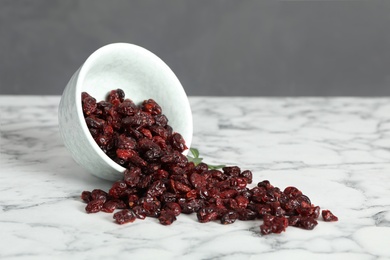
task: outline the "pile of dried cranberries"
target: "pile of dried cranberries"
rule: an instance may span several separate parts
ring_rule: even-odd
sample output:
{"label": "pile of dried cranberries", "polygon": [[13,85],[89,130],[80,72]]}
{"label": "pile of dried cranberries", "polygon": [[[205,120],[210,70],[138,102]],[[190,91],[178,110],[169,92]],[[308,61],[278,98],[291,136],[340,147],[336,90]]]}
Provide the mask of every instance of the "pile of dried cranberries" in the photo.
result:
{"label": "pile of dried cranberries", "polygon": [[[266,181],[259,182],[253,189],[247,186],[252,183],[252,173],[248,170],[242,171],[238,166],[223,167],[222,170],[212,169],[205,163],[193,164],[181,153],[187,149],[184,139],[168,125],[168,119],[162,113],[161,107],[152,99],[146,100],[139,106],[129,99],[125,99],[125,93],[120,89],[110,91],[106,101],[98,102],[87,93],[82,92],[82,107],[86,122],[91,134],[98,145],[112,160],[126,168],[122,179],[114,183],[108,192],[98,189],[82,192],[81,198],[87,203],[86,212],[93,213],[101,211],[111,213],[120,208],[114,215],[115,221],[120,224],[132,222],[137,218],[156,217],[162,225],[171,225],[181,213],[187,214],[196,213],[200,223],[218,220],[223,224],[230,224],[238,220],[264,219],[260,228],[261,234],[280,233],[290,226],[311,230],[316,226],[321,208],[312,204],[309,198],[295,187],[287,187],[283,191]],[[323,221],[338,221],[337,217],[327,210],[322,210]]]}

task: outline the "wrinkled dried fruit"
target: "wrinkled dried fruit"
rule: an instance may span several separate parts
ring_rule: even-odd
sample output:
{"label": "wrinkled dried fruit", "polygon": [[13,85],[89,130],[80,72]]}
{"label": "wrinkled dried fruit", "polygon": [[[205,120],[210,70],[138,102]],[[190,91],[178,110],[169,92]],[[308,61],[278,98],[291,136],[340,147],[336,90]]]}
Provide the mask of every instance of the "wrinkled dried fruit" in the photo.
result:
{"label": "wrinkled dried fruit", "polygon": [[122,224],[129,223],[133,222],[136,218],[136,216],[134,212],[133,211],[128,209],[124,209],[124,210],[118,212],[113,215],[113,217],[118,224]]}
{"label": "wrinkled dried fruit", "polygon": [[[287,187],[283,191],[273,185],[267,180],[262,181],[252,188],[247,187],[253,180],[252,172],[248,170],[241,171],[238,166],[223,166],[222,170],[195,160],[190,162],[182,153],[187,147],[182,136],[174,131],[168,124],[168,120],[155,100],[151,99],[146,100],[139,106],[129,99],[125,99],[125,94],[120,88],[109,92],[106,101],[98,102],[86,92],[82,93],[82,107],[87,127],[97,144],[112,160],[126,168],[123,174],[123,179],[113,183],[108,193],[99,189],[82,192],[81,199],[87,203],[86,213],[106,212],[111,213],[119,209],[113,216],[118,225],[149,217],[157,218],[162,225],[171,225],[181,213],[187,214],[196,213],[199,222],[203,223],[218,220],[223,224],[232,224],[238,219],[243,221],[247,220],[262,219],[264,223],[260,224],[260,234],[282,233],[289,226],[310,230],[316,226],[320,211],[320,207],[313,205],[308,197],[295,187]],[[338,221],[337,217],[328,210],[322,210],[323,221]]]}
{"label": "wrinkled dried fruit", "polygon": [[324,220],[325,221],[327,222],[338,221],[338,217],[337,217],[334,215],[333,214],[331,211],[327,210],[322,210],[322,216]]}

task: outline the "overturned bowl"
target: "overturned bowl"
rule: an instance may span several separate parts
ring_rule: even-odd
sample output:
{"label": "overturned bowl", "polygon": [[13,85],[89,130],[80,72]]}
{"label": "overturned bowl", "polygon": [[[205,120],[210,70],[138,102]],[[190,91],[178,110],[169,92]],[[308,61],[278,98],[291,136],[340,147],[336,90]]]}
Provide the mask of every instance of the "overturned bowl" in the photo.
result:
{"label": "overturned bowl", "polygon": [[172,71],[158,56],[139,46],[126,43],[114,43],[102,47],[91,54],[82,66],[73,75],[63,92],[59,106],[59,128],[61,136],[66,147],[70,152],[74,160],[92,174],[103,179],[114,181],[122,179],[124,168],[115,162],[104,153],[97,144],[90,133],[86,124],[82,110],[81,93],[86,91],[98,101],[105,99],[110,90],[120,88],[125,92],[126,96],[138,104],[150,98],[155,100],[161,107],[163,112],[167,117],[173,130],[181,134],[186,142],[187,148],[191,145],[193,130],[192,114],[187,96],[179,80]]}

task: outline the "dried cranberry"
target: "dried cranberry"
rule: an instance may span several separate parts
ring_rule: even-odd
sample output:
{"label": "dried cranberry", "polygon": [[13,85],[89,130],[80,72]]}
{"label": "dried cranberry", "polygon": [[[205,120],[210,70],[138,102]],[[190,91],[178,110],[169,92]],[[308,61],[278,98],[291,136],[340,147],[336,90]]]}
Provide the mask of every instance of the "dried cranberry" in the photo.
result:
{"label": "dried cranberry", "polygon": [[115,200],[111,200],[109,201],[108,201],[104,203],[102,208],[101,211],[108,213],[112,213],[117,208],[117,204],[118,204]]}
{"label": "dried cranberry", "polygon": [[140,180],[137,185],[137,188],[143,189],[147,189],[151,183],[153,178],[153,176],[151,175],[142,175]]}
{"label": "dried cranberry", "polygon": [[173,211],[167,210],[163,210],[160,215],[158,219],[159,219],[159,222],[163,225],[171,225],[176,219],[175,213]]}
{"label": "dried cranberry", "polygon": [[145,219],[147,215],[147,213],[145,209],[141,206],[136,206],[132,208],[133,211],[137,218],[141,219]]}
{"label": "dried cranberry", "polygon": [[114,183],[109,191],[109,195],[114,198],[119,198],[125,195],[127,193],[125,193],[127,189],[127,184],[123,181],[118,181]]}
{"label": "dried cranberry", "polygon": [[240,175],[241,177],[246,178],[247,183],[250,184],[252,183],[252,177],[253,179],[252,174],[252,172],[248,170],[243,171]]}
{"label": "dried cranberry", "polygon": [[153,197],[162,195],[166,190],[165,184],[160,180],[156,180],[158,181],[153,182],[150,186],[147,191],[147,195]]}
{"label": "dried cranberry", "polygon": [[299,227],[300,223],[300,221],[301,217],[299,216],[290,216],[288,220],[289,221],[289,225],[292,226]]}
{"label": "dried cranberry", "polygon": [[91,201],[92,200],[91,193],[90,191],[83,191],[81,195],[81,199],[85,202],[87,203]]}
{"label": "dried cranberry", "polygon": [[163,203],[176,202],[176,194],[174,193],[168,192],[164,192],[161,196],[161,200]]}
{"label": "dried cranberry", "polygon": [[138,110],[137,106],[134,103],[134,102],[128,99],[127,99],[122,102],[124,103],[120,103],[118,107],[118,112],[123,115],[127,116],[131,116],[135,114]]}
{"label": "dried cranberry", "polygon": [[148,197],[144,197],[139,200],[140,205],[145,209],[146,213],[147,216],[152,217],[158,217],[160,213],[161,209],[161,202],[158,200],[154,198]]}
{"label": "dried cranberry", "polygon": [[113,217],[118,224],[122,224],[134,222],[136,218],[136,216],[133,210],[128,209],[124,209],[124,210],[118,212],[113,215]]}
{"label": "dried cranberry", "polygon": [[187,149],[187,147],[183,138],[179,133],[174,133],[172,136],[171,142],[173,147],[180,152],[182,152]]}
{"label": "dried cranberry", "polygon": [[137,167],[130,167],[130,168],[125,170],[124,175],[124,182],[130,187],[136,187],[139,182],[140,182],[141,176],[141,169]]}
{"label": "dried cranberry", "polygon": [[310,230],[314,229],[314,228],[318,223],[314,218],[310,217],[302,217],[299,222],[299,227],[303,228],[304,229]]}
{"label": "dried cranberry", "polygon": [[199,211],[199,210],[204,204],[202,200],[198,199],[186,200],[182,198],[178,200],[178,202],[182,209],[182,213],[189,214]]}
{"label": "dried cranberry", "polygon": [[235,222],[238,218],[238,213],[237,215],[236,211],[229,211],[225,213],[224,213],[221,218],[221,223],[224,224],[231,224]]}
{"label": "dried cranberry", "polygon": [[104,191],[100,189],[94,189],[91,193],[91,200],[98,200],[98,199],[103,201],[104,203],[107,200],[108,194]]}
{"label": "dried cranberry", "polygon": [[258,183],[257,185],[258,187],[262,187],[266,189],[268,189],[273,188],[273,187],[268,180],[263,180],[263,181]]}
{"label": "dried cranberry", "polygon": [[89,202],[88,203],[85,209],[87,213],[95,213],[100,211],[103,207],[104,201],[99,199],[95,199],[97,200],[92,200]]}
{"label": "dried cranberry", "polygon": [[337,217],[334,215],[333,214],[331,211],[327,210],[322,210],[322,216],[324,220],[324,221],[329,222],[334,221],[338,221],[338,217]]}
{"label": "dried cranberry", "polygon": [[122,134],[118,136],[116,140],[116,147],[119,149],[129,149],[133,150],[136,149],[137,145],[137,143],[135,139],[131,137],[126,136],[125,134]]}
{"label": "dried cranberry", "polygon": [[152,99],[148,99],[143,102],[142,107],[144,111],[149,113],[153,115],[157,115],[161,114],[162,110],[160,106]]}
{"label": "dried cranberry", "polygon": [[96,99],[90,96],[88,93],[84,92],[82,94],[82,105],[83,113],[88,116],[89,115],[93,114],[96,110],[97,106],[96,101]]}
{"label": "dried cranberry", "polygon": [[248,208],[244,209],[238,208],[236,211],[238,215],[238,219],[241,220],[254,220],[257,216],[256,212]]}
{"label": "dried cranberry", "polygon": [[125,95],[123,91],[124,90],[119,89],[110,91],[108,97],[108,102],[109,102],[114,105],[118,105],[122,102],[123,102]]}
{"label": "dried cranberry", "polygon": [[[162,225],[171,225],[181,213],[196,213],[199,222],[203,223],[219,219],[222,224],[230,224],[238,220],[252,220],[256,218],[264,219],[260,229],[261,235],[284,232],[288,225],[310,230],[315,227],[320,213],[320,207],[313,205],[308,197],[295,187],[289,186],[282,191],[267,180],[258,183],[256,187],[248,188],[248,184],[253,182],[253,173],[247,169],[243,171],[237,166],[226,166],[219,170],[209,170],[208,164],[191,162],[181,153],[188,148],[182,136],[174,132],[160,106],[152,99],[145,100],[139,107],[129,99],[125,99],[125,94],[120,88],[109,92],[106,101],[98,102],[87,93],[82,92],[82,107],[86,124],[93,138],[101,149],[114,161],[125,168],[123,179],[114,183],[108,193],[101,190],[85,191],[81,194],[81,199],[87,203],[86,212],[93,213],[101,211],[111,213],[118,209],[123,209],[113,215],[118,224],[132,222],[137,218],[156,217]],[[337,221],[337,217],[327,210],[323,210],[322,215],[325,221]]]}
{"label": "dried cranberry", "polygon": [[280,217],[268,215],[265,215],[264,217],[264,221],[263,225],[260,226],[261,233],[264,235],[264,234],[275,233],[280,233],[284,231],[288,226],[288,219],[282,216]]}
{"label": "dried cranberry", "polygon": [[85,120],[88,127],[98,129],[102,129],[106,122],[102,119],[95,117],[97,116],[91,115],[87,117],[86,116]]}
{"label": "dried cranberry", "polygon": [[206,208],[201,208],[197,213],[197,217],[199,221],[199,222],[204,223],[212,221],[217,219],[218,217],[218,211],[216,208],[210,207],[204,207]]}
{"label": "dried cranberry", "polygon": [[129,194],[127,198],[128,206],[129,204],[130,208],[134,208],[132,207],[135,206],[137,203],[139,199],[139,196],[136,194]]}
{"label": "dried cranberry", "polygon": [[239,167],[235,166],[232,166],[228,167],[223,167],[223,170],[224,174],[235,177],[238,177],[240,175],[241,171]]}
{"label": "dried cranberry", "polygon": [[302,195],[302,192],[295,187],[290,187],[292,186],[285,188],[284,193],[284,194],[288,195],[290,199],[294,199]]}
{"label": "dried cranberry", "polygon": [[239,195],[235,197],[235,199],[239,208],[246,208],[249,202],[249,200],[245,197],[241,195]]}
{"label": "dried cranberry", "polygon": [[161,114],[157,115],[154,116],[155,122],[158,125],[164,127],[168,124],[168,120],[166,116]]}
{"label": "dried cranberry", "polygon": [[180,215],[182,210],[179,204],[174,202],[169,202],[164,205],[164,210],[172,211],[176,217],[177,216]]}

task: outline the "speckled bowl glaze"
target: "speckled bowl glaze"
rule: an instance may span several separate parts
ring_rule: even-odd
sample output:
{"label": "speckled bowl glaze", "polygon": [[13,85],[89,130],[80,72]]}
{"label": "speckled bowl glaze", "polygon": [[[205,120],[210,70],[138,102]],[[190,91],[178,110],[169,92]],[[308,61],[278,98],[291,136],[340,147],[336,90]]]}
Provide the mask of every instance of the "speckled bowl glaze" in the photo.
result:
{"label": "speckled bowl glaze", "polygon": [[137,104],[147,99],[152,98],[160,105],[174,131],[180,133],[186,141],[186,145],[190,147],[192,139],[193,129],[192,115],[190,105],[184,89],[178,79],[169,67],[157,56],[142,47],[126,43],[113,43],[96,50],[75,73],[70,80],[63,93],[59,106],[59,128],[61,136],[66,147],[72,155],[75,161],[95,176],[112,181],[122,179],[124,168],[113,161],[100,149],[90,134],[84,119],[81,103],[81,95],[83,91],[87,92],[99,101],[105,99],[110,90],[120,88],[124,90],[126,97],[131,99]]}

